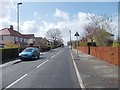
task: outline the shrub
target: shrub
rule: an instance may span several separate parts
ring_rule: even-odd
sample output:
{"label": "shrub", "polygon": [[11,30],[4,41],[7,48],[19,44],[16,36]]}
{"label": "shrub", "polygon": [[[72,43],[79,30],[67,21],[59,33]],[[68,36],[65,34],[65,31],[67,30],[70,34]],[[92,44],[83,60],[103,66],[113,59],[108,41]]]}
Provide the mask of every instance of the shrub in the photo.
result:
{"label": "shrub", "polygon": [[116,42],[115,42],[111,45],[114,47],[120,47],[120,44]]}
{"label": "shrub", "polygon": [[81,43],[78,45],[83,46],[87,46],[87,43],[83,42],[79,42]]}
{"label": "shrub", "polygon": [[17,44],[11,43],[6,43],[5,46],[5,48],[18,48],[19,46]]}

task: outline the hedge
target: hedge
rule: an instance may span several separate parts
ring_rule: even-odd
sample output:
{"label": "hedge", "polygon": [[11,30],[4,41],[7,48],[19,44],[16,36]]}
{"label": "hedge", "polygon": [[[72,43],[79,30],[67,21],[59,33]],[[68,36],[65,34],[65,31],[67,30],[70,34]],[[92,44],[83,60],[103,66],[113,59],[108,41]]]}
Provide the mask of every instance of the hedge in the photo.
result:
{"label": "hedge", "polygon": [[44,47],[40,49],[41,52],[45,52],[50,50],[50,47]]}
{"label": "hedge", "polygon": [[1,53],[2,58],[0,58],[0,60],[8,60],[18,57],[18,48],[1,48],[0,51],[0,55]]}

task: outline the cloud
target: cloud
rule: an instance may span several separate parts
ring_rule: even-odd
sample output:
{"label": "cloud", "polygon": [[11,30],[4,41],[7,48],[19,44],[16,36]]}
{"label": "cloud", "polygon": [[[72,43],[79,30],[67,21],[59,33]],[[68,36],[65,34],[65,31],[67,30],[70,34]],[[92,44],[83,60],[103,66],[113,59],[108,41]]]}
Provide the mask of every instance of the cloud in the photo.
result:
{"label": "cloud", "polygon": [[54,14],[55,17],[59,17],[65,20],[69,20],[69,14],[65,12],[58,9],[57,8]]}
{"label": "cloud", "polygon": [[[47,31],[48,30],[51,28],[59,28],[60,29],[62,33],[62,37],[64,38],[64,43],[67,43],[69,39],[70,34],[69,36],[69,31],[70,29],[72,33],[71,34],[73,40],[77,39],[76,38],[74,35],[77,30],[82,37],[83,33],[83,25],[87,24],[89,21],[87,20],[86,19],[87,14],[82,12],[80,12],[76,15],[74,16],[76,17],[68,21],[64,20],[66,21],[60,21],[59,23],[59,21],[56,23],[50,23],[46,21],[43,21],[43,24],[40,28],[40,32],[41,30],[42,36],[46,37],[45,36],[45,34]],[[37,35],[39,35],[38,33]]]}
{"label": "cloud", "polygon": [[35,10],[34,15],[35,16],[39,15],[38,14]]}
{"label": "cloud", "polygon": [[38,20],[40,19],[40,16],[39,15],[36,11],[33,13],[35,18]]}
{"label": "cloud", "polygon": [[32,20],[30,21],[24,21],[22,25],[21,26],[21,32],[30,34],[31,33],[35,33],[39,32],[39,27],[36,22],[37,21]]}
{"label": "cloud", "polygon": [[[13,22],[11,21],[10,14],[12,9],[13,9],[13,1],[12,0],[7,0],[7,1],[6,0],[3,2],[0,3],[0,29],[2,29],[2,27],[8,27]],[[6,1],[6,2],[5,2]]]}
{"label": "cloud", "polygon": [[[90,21],[86,18],[88,14],[87,14],[83,12],[79,12],[70,19],[69,14],[61,10],[57,9],[56,8],[54,15],[56,17],[62,18],[64,20],[62,21],[57,21],[56,23],[52,23],[48,21],[44,21],[43,19],[42,24],[43,25],[39,25],[37,21],[35,20],[31,20],[21,21],[20,24],[20,31],[21,33],[30,34],[35,34],[35,36],[40,37],[45,37],[47,31],[51,28],[58,28],[60,29],[62,33],[62,37],[64,38],[64,43],[67,43],[69,39],[70,33],[69,35],[69,30],[71,30],[72,41],[76,39],[74,35],[76,31],[79,32],[79,33],[82,38],[84,30],[83,27],[84,25],[89,23]],[[0,12],[2,16],[0,16],[0,29],[7,27],[12,24],[14,27],[15,29],[16,27],[16,21],[12,21],[10,17],[10,13],[12,8],[14,7],[15,8],[12,4],[12,2],[5,2],[1,4],[0,5],[5,6],[1,8],[3,9],[0,9]],[[37,13],[36,11],[33,13],[34,17],[39,17],[38,11]],[[117,17],[113,22],[114,25],[118,25],[117,22]],[[89,15],[91,15],[90,12]]]}

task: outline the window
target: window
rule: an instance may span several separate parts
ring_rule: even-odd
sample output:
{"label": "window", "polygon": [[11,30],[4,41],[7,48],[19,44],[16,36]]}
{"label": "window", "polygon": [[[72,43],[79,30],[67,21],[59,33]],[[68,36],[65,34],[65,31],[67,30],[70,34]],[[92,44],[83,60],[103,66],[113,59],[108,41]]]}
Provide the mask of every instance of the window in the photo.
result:
{"label": "window", "polygon": [[16,37],[14,35],[14,41],[16,41]]}
{"label": "window", "polygon": [[2,41],[3,39],[3,34],[2,36]]}

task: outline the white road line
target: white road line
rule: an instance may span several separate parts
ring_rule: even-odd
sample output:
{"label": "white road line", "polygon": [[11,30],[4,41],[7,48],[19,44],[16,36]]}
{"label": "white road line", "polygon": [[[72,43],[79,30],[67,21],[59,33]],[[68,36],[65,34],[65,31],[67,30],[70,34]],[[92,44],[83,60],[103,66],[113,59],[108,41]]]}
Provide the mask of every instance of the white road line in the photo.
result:
{"label": "white road line", "polygon": [[61,53],[63,51],[61,50],[59,53]]}
{"label": "white road line", "polygon": [[6,89],[9,88],[18,82],[26,76],[28,75],[26,73],[25,75],[21,77],[14,82],[8,86],[7,85]]}
{"label": "white road line", "polygon": [[84,85],[81,77],[76,64],[73,57],[72,53],[71,52],[72,59],[75,69],[78,79],[80,87],[83,89],[85,89],[85,86]]}
{"label": "white road line", "polygon": [[54,58],[56,56],[54,55],[50,58]]}
{"label": "white road line", "polygon": [[38,68],[42,66],[44,64],[50,60],[47,60],[45,61],[36,67]]}

